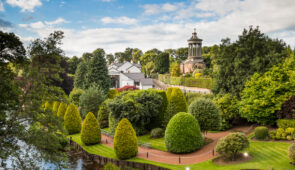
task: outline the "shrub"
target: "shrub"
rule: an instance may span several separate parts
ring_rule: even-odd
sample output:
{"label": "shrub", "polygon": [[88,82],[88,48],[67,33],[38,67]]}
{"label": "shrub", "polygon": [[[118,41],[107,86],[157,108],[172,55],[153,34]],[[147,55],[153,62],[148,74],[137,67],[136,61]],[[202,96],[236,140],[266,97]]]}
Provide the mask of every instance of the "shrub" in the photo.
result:
{"label": "shrub", "polygon": [[290,140],[294,139],[289,135],[285,138],[290,141]]}
{"label": "shrub", "polygon": [[182,112],[179,113],[172,117],[167,126],[165,133],[165,144],[168,151],[175,153],[185,153],[194,151],[202,147],[203,143],[203,141],[199,125],[197,120],[190,114]]}
{"label": "shrub", "polygon": [[289,147],[288,152],[289,150],[288,155],[291,163],[295,164],[295,143],[294,143]]}
{"label": "shrub", "polygon": [[255,130],[255,138],[260,140],[264,140],[268,138],[268,128],[263,126],[259,126],[261,127],[256,127]]}
{"label": "shrub", "polygon": [[289,128],[295,128],[295,120],[293,119],[278,119],[277,122],[277,126],[280,128],[286,129]]}
{"label": "shrub", "polygon": [[220,114],[218,109],[215,104],[211,100],[202,98],[198,98],[200,99],[196,99],[189,107],[189,113],[191,114],[197,119],[201,129],[205,134],[209,130],[218,130],[220,126]]}
{"label": "shrub", "polygon": [[108,93],[108,98],[110,99],[114,99],[118,94],[119,96],[119,93],[117,89],[110,89]]}
{"label": "shrub", "polygon": [[61,103],[60,104],[57,112],[57,116],[63,119],[68,106],[67,105],[67,104],[63,102]]}
{"label": "shrub", "polygon": [[130,122],[125,118],[123,118],[119,123],[116,129],[115,135],[114,138],[114,149],[116,154],[119,159],[128,159],[136,156],[138,151],[138,144],[136,134]]}
{"label": "shrub", "polygon": [[74,104],[70,104],[67,108],[66,113],[65,111],[64,121],[64,125],[70,135],[71,134],[79,133],[81,129],[81,118],[77,108]]}
{"label": "shrub", "polygon": [[111,133],[115,133],[116,128],[120,120],[116,119],[113,115],[111,111],[108,118],[109,128],[109,129]]}
{"label": "shrub", "polygon": [[150,134],[150,138],[160,138],[164,136],[164,130],[161,128],[155,128],[154,130],[153,128]]}
{"label": "shrub", "polygon": [[70,92],[69,96],[71,104],[72,103],[76,105],[77,106],[79,106],[79,99],[80,97],[84,92],[85,91],[79,88],[75,88]]}
{"label": "shrub", "polygon": [[157,115],[151,119],[151,123],[150,128],[151,129],[158,127],[162,127],[163,125],[164,120],[164,116],[165,116],[168,104],[167,95],[166,97],[166,92],[163,90],[158,90],[156,91],[161,97],[162,101]]}
{"label": "shrub", "polygon": [[93,85],[86,90],[85,91],[80,97],[80,104],[82,117],[84,118],[88,112],[97,113],[97,112],[99,109],[99,107],[101,104],[105,99],[104,91],[98,86]]}
{"label": "shrub", "polygon": [[285,131],[286,134],[292,136],[294,135],[295,129],[295,128],[287,128]]}
{"label": "shrub", "polygon": [[269,135],[271,139],[276,139],[276,130],[271,130],[273,131],[269,131]]}
{"label": "shrub", "polygon": [[111,163],[107,163],[104,167],[104,170],[120,170],[120,168],[115,165]]}
{"label": "shrub", "polygon": [[53,110],[52,108],[53,112],[53,113],[57,114],[60,103],[61,102],[55,101],[53,103]]}
{"label": "shrub", "polygon": [[233,160],[235,160],[240,152],[249,147],[249,142],[247,138],[244,134],[240,133],[232,133],[224,137],[219,140],[216,146],[216,151],[225,158]]}
{"label": "shrub", "polygon": [[108,109],[108,104],[107,104],[109,100],[105,100],[101,105],[99,108],[98,114],[97,117],[98,121],[100,124],[101,128],[105,128],[108,127],[108,119],[110,112],[109,107]]}
{"label": "shrub", "polygon": [[86,145],[90,145],[100,143],[101,139],[101,133],[99,123],[98,124],[97,120],[92,112],[89,112],[86,116],[86,117],[83,122],[81,133],[81,141]]}
{"label": "shrub", "polygon": [[53,108],[52,103],[48,101],[46,101],[44,105],[44,109],[47,110],[52,110]]}
{"label": "shrub", "polygon": [[286,135],[284,129],[282,128],[278,128],[276,132],[276,138],[277,140],[281,139],[285,139]]}
{"label": "shrub", "polygon": [[168,102],[170,101],[171,94],[173,90],[173,87],[168,87],[167,91],[166,89],[166,94]]}
{"label": "shrub", "polygon": [[139,89],[135,86],[127,85],[125,86],[121,87],[123,88],[118,88],[116,89],[119,93],[125,91],[130,91],[137,90]]}

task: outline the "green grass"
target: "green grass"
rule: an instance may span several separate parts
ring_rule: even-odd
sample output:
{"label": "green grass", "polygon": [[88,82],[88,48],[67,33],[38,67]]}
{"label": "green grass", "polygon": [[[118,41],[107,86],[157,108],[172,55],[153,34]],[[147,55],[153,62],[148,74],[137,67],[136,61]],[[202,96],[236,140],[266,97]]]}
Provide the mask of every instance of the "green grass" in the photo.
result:
{"label": "green grass", "polygon": [[139,136],[137,137],[139,142],[141,143],[143,142],[145,143],[149,143],[151,147],[151,148],[163,151],[167,151],[166,147],[165,146],[165,141],[164,137],[155,139],[150,139],[150,134],[146,134],[148,135]]}
{"label": "green grass", "polygon": [[[128,159],[130,161],[139,162],[153,164],[159,166],[165,167],[174,170],[185,170],[186,167],[190,167],[190,170],[228,170],[251,169],[261,169],[268,170],[269,168],[273,168],[276,170],[294,170],[295,167],[289,164],[288,153],[288,147],[291,145],[288,143],[276,142],[252,141],[250,141],[250,148],[247,152],[251,154],[254,157],[251,161],[239,164],[231,165],[216,165],[210,160],[201,163],[188,165],[173,165],[155,162],[139,158]],[[76,142],[81,145],[83,149],[90,153],[112,158],[116,158],[113,148],[108,147],[101,144],[94,145],[88,146],[83,145],[80,139],[79,134],[74,134],[76,135],[72,135],[72,140]]]}

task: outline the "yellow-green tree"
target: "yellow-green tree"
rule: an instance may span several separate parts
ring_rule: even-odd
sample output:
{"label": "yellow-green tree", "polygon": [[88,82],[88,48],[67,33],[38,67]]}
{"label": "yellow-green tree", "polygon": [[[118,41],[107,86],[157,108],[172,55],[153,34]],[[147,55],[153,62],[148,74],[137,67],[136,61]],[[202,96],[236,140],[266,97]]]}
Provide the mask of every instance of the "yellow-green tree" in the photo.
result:
{"label": "yellow-green tree", "polygon": [[86,145],[90,145],[100,143],[101,139],[101,135],[100,126],[97,120],[92,112],[89,112],[86,116],[86,117],[83,122],[81,133],[81,141]]}
{"label": "yellow-green tree", "polygon": [[55,101],[54,100],[53,107],[53,113],[56,114],[57,114],[60,103],[61,102]]}
{"label": "yellow-green tree", "polygon": [[66,103],[62,102],[61,102],[58,109],[57,114],[57,116],[63,119],[68,106],[67,105]]}
{"label": "yellow-green tree", "polygon": [[81,117],[76,106],[74,104],[70,104],[67,109],[64,118],[64,125],[70,135],[71,134],[79,133],[81,129]]}
{"label": "yellow-green tree", "polygon": [[169,102],[171,96],[172,90],[173,92],[173,87],[168,87],[167,92],[166,90],[166,94],[168,102]]}
{"label": "yellow-green tree", "polygon": [[175,63],[172,68],[171,75],[172,76],[176,77],[180,76],[181,72],[180,74],[180,67],[178,63]]}

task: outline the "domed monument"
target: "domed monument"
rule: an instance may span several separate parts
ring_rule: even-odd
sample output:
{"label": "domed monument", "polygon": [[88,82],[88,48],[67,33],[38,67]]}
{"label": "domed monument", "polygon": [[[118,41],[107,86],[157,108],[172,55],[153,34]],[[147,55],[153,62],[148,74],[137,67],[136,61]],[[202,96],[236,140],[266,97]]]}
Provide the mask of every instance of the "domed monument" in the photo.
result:
{"label": "domed monument", "polygon": [[195,28],[190,39],[188,39],[188,58],[180,65],[180,69],[182,73],[188,73],[193,72],[195,68],[197,68],[201,69],[205,68],[205,64],[202,57],[202,39],[198,38],[197,35],[196,29]]}

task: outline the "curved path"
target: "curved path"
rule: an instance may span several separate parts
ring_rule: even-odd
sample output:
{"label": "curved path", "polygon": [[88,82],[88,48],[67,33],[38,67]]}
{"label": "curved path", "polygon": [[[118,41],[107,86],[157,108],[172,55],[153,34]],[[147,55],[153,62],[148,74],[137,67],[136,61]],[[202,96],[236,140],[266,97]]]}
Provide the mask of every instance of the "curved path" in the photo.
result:
{"label": "curved path", "polygon": [[[238,127],[223,132],[213,133],[209,133],[208,132],[207,137],[213,139],[213,142],[210,143],[201,148],[201,149],[191,153],[183,154],[176,154],[168,152],[152,149],[139,146],[138,148],[138,152],[137,157],[153,161],[158,162],[169,164],[182,165],[188,164],[199,163],[213,158],[217,155],[216,154],[213,150],[215,147],[219,138],[223,137],[234,131],[240,131],[245,132],[245,133],[249,131],[251,127],[247,126],[242,126],[244,127]],[[103,134],[102,135],[102,143],[110,147],[113,147],[112,138]],[[107,140],[108,142],[105,141]]]}

